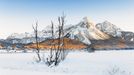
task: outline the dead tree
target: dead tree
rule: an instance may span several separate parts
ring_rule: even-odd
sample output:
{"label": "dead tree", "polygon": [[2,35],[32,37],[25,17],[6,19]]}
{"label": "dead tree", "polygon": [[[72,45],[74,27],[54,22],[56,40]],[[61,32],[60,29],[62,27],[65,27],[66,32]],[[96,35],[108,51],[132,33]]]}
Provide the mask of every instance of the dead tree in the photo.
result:
{"label": "dead tree", "polygon": [[[50,51],[50,55],[47,59],[47,65],[50,66],[53,64],[53,66],[57,66],[61,61],[65,59],[66,56],[65,53],[64,45],[65,47],[64,40],[64,29],[63,28],[65,24],[65,17],[63,13],[63,16],[59,17],[58,18],[58,23],[59,21],[58,28],[58,38],[54,39],[56,38],[52,38],[51,48]],[[54,25],[52,21],[51,23],[52,27],[51,26],[52,32],[52,37],[54,37],[54,31],[53,33],[54,29],[53,31],[54,27],[53,29]],[[59,42],[54,41],[56,40]]]}
{"label": "dead tree", "polygon": [[34,31],[35,37],[36,50],[36,53],[38,57],[38,62],[42,61],[41,60],[40,53],[39,45],[38,34],[38,23],[37,21],[35,26],[32,26]]}
{"label": "dead tree", "polygon": [[63,45],[62,48],[61,59],[64,60],[66,56],[65,52],[66,54],[67,52],[66,53],[65,50],[64,46],[65,48],[64,35],[64,30],[65,20],[65,16],[63,12],[63,16],[59,19],[61,19],[61,29],[62,41]]}
{"label": "dead tree", "polygon": [[50,54],[47,58],[46,64],[49,66],[54,62],[54,53],[55,49],[54,46],[55,48],[54,39],[54,25],[52,21],[51,22],[51,26],[52,24],[51,29],[51,35],[52,33],[51,38],[52,40],[51,45]]}
{"label": "dead tree", "polygon": [[53,45],[52,48],[51,46],[50,55],[50,61],[52,61],[53,53],[52,51],[55,50],[53,48],[54,44],[53,44],[54,40],[54,25],[52,21],[51,20],[52,28],[51,26],[52,33],[51,31],[52,35],[52,41],[51,45]]}

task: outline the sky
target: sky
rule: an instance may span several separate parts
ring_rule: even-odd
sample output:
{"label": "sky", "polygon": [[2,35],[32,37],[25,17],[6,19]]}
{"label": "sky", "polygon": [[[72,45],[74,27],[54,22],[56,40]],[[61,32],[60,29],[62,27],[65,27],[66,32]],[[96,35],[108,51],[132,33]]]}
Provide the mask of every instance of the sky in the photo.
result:
{"label": "sky", "polygon": [[129,31],[133,31],[134,33],[134,0],[0,0],[0,38],[5,38],[12,33],[17,33],[32,32],[32,25],[34,25],[37,20],[39,24],[39,30],[44,29],[45,29],[46,26],[50,25],[52,19],[53,20],[55,24],[57,21],[57,17],[62,15],[63,11],[66,15],[66,24],[76,24],[80,22],[85,16],[89,17],[96,23],[102,22],[106,20],[116,25],[123,30]]}

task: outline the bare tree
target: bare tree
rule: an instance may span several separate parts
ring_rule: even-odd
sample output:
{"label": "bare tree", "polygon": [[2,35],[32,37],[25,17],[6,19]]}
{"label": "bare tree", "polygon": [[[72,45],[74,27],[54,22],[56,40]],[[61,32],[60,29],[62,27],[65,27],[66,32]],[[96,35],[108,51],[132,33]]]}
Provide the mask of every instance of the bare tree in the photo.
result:
{"label": "bare tree", "polygon": [[39,45],[38,34],[38,23],[37,21],[35,26],[32,25],[34,31],[35,37],[36,42],[35,40],[36,46],[36,53],[38,57],[38,62],[42,61],[41,60],[40,53]]}
{"label": "bare tree", "polygon": [[50,54],[47,58],[47,62],[46,62],[49,67],[54,61],[53,58],[54,60],[54,52],[55,48],[53,47],[55,47],[54,40],[54,25],[52,21],[51,22],[51,26],[52,24],[51,28],[51,32],[52,36],[51,34],[52,38],[51,36],[52,40],[51,45]]}
{"label": "bare tree", "polygon": [[[50,55],[47,59],[47,65],[49,66],[53,64],[55,66],[57,66],[61,61],[65,59],[66,56],[65,53],[64,45],[65,47],[64,40],[64,29],[63,28],[65,24],[65,17],[63,13],[63,16],[59,17],[58,18],[58,23],[59,21],[58,28],[58,38],[57,39],[53,38],[52,39],[51,47],[50,51]],[[52,27],[51,26],[52,32],[52,37],[54,37],[54,27],[53,29],[54,25],[52,21],[51,23]],[[59,42],[54,41],[56,40]]]}
{"label": "bare tree", "polygon": [[62,39],[63,47],[62,48],[61,59],[64,60],[66,55],[64,54],[68,52],[65,52],[64,46],[65,48],[64,36],[64,30],[65,20],[65,16],[63,12],[63,16],[61,18],[61,23],[62,21],[61,25],[61,29]]}

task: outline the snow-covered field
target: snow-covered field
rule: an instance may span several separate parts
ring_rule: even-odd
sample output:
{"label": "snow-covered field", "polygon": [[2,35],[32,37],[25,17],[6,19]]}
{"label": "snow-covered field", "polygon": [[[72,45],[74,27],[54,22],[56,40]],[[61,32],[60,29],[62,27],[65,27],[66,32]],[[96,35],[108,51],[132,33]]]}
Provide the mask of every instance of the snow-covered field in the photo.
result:
{"label": "snow-covered field", "polygon": [[36,54],[34,53],[0,53],[0,75],[134,75],[134,50],[124,50],[120,51],[98,51],[91,53],[86,52],[82,51],[80,51],[70,52],[65,60],[58,65],[60,66],[55,67],[51,67],[51,68],[46,66],[43,62],[41,63],[37,63],[35,62]]}

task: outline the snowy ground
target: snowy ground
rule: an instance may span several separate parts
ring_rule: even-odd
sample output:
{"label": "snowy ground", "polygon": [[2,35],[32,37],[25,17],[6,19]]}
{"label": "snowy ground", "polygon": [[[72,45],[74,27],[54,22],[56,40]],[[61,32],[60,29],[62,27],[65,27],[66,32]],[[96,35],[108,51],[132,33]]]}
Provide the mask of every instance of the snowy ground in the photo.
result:
{"label": "snowy ground", "polygon": [[123,51],[97,51],[93,53],[83,52],[70,52],[65,60],[58,65],[60,66],[50,68],[48,67],[43,63],[36,63],[35,60],[36,54],[34,53],[0,53],[0,75],[134,75],[134,50],[125,50],[127,51],[121,50]]}

